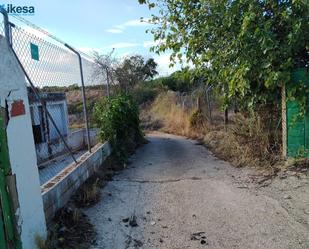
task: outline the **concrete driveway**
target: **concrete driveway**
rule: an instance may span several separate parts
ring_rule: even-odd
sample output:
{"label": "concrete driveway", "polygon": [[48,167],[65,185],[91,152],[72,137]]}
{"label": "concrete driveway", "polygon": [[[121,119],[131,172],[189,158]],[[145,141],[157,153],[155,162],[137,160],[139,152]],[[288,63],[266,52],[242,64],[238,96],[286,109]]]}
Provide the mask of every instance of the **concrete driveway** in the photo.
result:
{"label": "concrete driveway", "polygon": [[191,140],[172,135],[156,133],[148,136],[149,143],[138,150],[128,168],[118,174],[102,191],[102,200],[95,206],[86,210],[98,233],[97,243],[91,249],[157,248],[168,249],[202,248],[221,249],[232,249],[236,248],[247,249],[309,249],[309,229],[296,221],[276,200],[249,188],[237,179],[245,173],[214,157],[207,149]]}

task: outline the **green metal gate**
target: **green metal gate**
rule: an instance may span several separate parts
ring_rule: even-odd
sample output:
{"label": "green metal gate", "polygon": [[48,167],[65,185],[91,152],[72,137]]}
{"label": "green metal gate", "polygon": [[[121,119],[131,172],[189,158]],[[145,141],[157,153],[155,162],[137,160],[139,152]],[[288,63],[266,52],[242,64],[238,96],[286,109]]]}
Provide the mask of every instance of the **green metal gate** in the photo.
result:
{"label": "green metal gate", "polygon": [[[287,148],[288,156],[293,157],[299,157],[297,156],[305,157],[309,157],[309,96],[306,96],[306,101],[304,110],[304,114],[301,106],[296,100],[288,100],[287,103]],[[303,69],[294,70],[291,76],[293,84],[304,84],[309,87],[309,78],[307,70],[305,68]],[[289,89],[286,90],[289,91]]]}
{"label": "green metal gate", "polygon": [[7,249],[6,244],[5,234],[4,225],[2,214],[2,209],[0,204],[0,215],[1,213],[0,218],[0,248]]}
{"label": "green metal gate", "polygon": [[17,249],[21,248],[21,244],[14,227],[14,222],[12,213],[11,202],[9,193],[9,189],[7,183],[7,179],[11,174],[11,169],[9,159],[8,149],[7,145],[6,126],[6,111],[4,108],[0,108],[0,248],[7,249]]}

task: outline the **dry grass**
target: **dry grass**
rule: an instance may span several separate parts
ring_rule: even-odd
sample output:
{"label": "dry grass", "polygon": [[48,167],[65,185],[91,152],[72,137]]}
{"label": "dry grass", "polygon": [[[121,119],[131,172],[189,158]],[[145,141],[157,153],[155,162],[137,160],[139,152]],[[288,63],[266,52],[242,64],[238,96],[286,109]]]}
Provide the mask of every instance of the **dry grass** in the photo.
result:
{"label": "dry grass", "polygon": [[88,217],[79,209],[78,209],[73,206],[68,206],[67,208],[63,209],[58,213],[56,217],[57,223],[55,227],[55,233],[57,238],[56,240],[58,245],[59,246],[55,248],[80,249],[84,249],[89,248],[95,239],[96,234],[93,228],[93,226],[89,221]]}
{"label": "dry grass", "polygon": [[256,116],[246,118],[240,114],[237,114],[234,118],[234,122],[228,126],[227,130],[223,129],[213,130],[209,131],[204,137],[205,144],[219,157],[230,162],[235,166],[239,167],[246,166],[269,168],[277,167],[278,164],[281,164],[279,143],[275,146],[270,139],[271,135],[264,126],[264,122],[262,122],[260,117]]}
{"label": "dry grass", "polygon": [[[79,102],[83,101],[82,100],[82,94],[81,90],[74,90],[66,92],[66,97],[69,104]],[[87,99],[93,99],[98,100],[104,96],[105,96],[104,90],[100,89],[86,89],[86,95]]]}
{"label": "dry grass", "polygon": [[198,134],[204,135],[205,134],[211,130],[211,125],[209,125],[206,117],[201,110],[196,110],[192,112],[192,113],[189,120],[190,124],[190,130],[193,130]]}
{"label": "dry grass", "polygon": [[96,203],[100,200],[100,189],[99,185],[100,179],[97,177],[92,177],[85,182],[80,188],[73,197],[73,199],[78,207],[87,207],[92,205]]}
{"label": "dry grass", "polygon": [[141,118],[142,122],[147,123],[147,128],[154,129],[159,128],[163,131],[168,133],[172,133],[180,135],[192,137],[196,135],[195,131],[191,127],[190,121],[190,117],[193,111],[184,111],[181,106],[175,105],[175,93],[168,91],[170,92],[160,94],[151,106],[141,112]]}
{"label": "dry grass", "polygon": [[100,200],[100,191],[112,178],[115,172],[123,169],[123,165],[120,165],[119,162],[112,157],[108,157],[98,171],[83,184],[76,192],[76,193],[65,207],[58,211],[55,217],[49,227],[48,236],[46,240],[38,236],[36,239],[37,249],[57,249],[61,248],[66,249],[88,249],[94,242],[96,237],[96,233],[94,230],[92,225],[87,217],[80,208],[92,206]]}
{"label": "dry grass", "polygon": [[48,236],[46,240],[38,236],[36,239],[37,249],[57,249],[61,248],[66,249],[85,249],[89,248],[94,241],[96,236],[96,232],[94,231],[93,227],[90,223],[88,218],[82,211],[70,203],[68,206],[60,210],[57,214],[53,222],[50,226]]}
{"label": "dry grass", "polygon": [[255,156],[251,153],[252,151],[251,146],[246,145],[239,142],[239,140],[235,134],[222,130],[220,131],[212,131],[205,135],[204,139],[205,145],[209,148],[220,158],[229,161],[234,165],[238,167],[247,165],[256,166],[260,160]]}
{"label": "dry grass", "polygon": [[101,167],[96,171],[94,175],[87,179],[87,180],[76,192],[72,199],[74,201],[74,205],[80,208],[88,207],[93,205],[99,202],[101,198],[101,189],[104,188],[108,181],[112,180],[113,176],[115,172],[123,169],[123,165],[110,155],[105,161]]}
{"label": "dry grass", "polygon": [[36,241],[36,245],[38,249],[50,249],[54,248],[50,245],[50,241],[46,240],[39,236],[36,236],[35,241]]}
{"label": "dry grass", "polygon": [[224,129],[224,125],[217,122],[213,125],[209,124],[203,114],[198,110],[185,110],[176,104],[175,92],[167,92],[159,95],[152,105],[142,111],[141,120],[147,120],[148,127],[156,128],[156,125],[151,126],[149,123],[156,124],[160,124],[157,128],[165,132],[186,136],[192,138],[202,138],[206,146],[208,147],[219,157],[230,162],[237,167],[246,166],[257,166],[265,168],[271,168],[280,162],[280,142],[273,139],[274,135],[264,126],[266,122],[257,115],[255,116],[245,117],[240,114],[234,115],[227,129]]}
{"label": "dry grass", "polygon": [[164,124],[164,130],[170,132],[179,134],[184,135],[188,134],[190,128],[189,117],[189,113],[183,111],[182,108],[174,104],[174,97],[172,93],[168,92],[167,94],[163,94],[159,95],[152,106],[151,110],[152,116],[156,119],[162,120]]}

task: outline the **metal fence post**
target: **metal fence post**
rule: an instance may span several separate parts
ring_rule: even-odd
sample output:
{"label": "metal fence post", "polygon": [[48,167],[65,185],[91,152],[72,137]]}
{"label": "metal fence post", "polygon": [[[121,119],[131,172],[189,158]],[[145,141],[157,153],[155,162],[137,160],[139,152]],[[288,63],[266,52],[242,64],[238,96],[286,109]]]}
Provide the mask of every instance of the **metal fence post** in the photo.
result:
{"label": "metal fence post", "polygon": [[8,15],[5,9],[3,9],[0,5],[0,13],[2,13],[4,18],[4,28],[5,36],[9,45],[11,46],[11,42],[10,27],[8,16]]}
{"label": "metal fence post", "polygon": [[110,97],[110,89],[109,74],[108,67],[106,67],[106,71],[107,83],[107,97]]}
{"label": "metal fence post", "polygon": [[64,145],[70,154],[74,162],[77,164],[77,160],[75,159],[74,155],[64,138],[56,124],[53,118],[47,109],[48,108],[44,108],[44,102],[41,98],[39,93],[35,87],[21,62],[14,49],[12,47],[12,51],[16,59],[24,74],[30,85],[30,86],[36,97],[40,102],[49,119],[53,125],[60,137],[60,138],[64,144]]}
{"label": "metal fence post", "polygon": [[65,46],[77,55],[79,60],[80,73],[82,88],[83,107],[86,129],[86,133],[87,141],[88,151],[91,152],[91,147],[89,129],[89,123],[87,110],[86,101],[85,89],[84,82],[83,70],[82,63],[82,59],[80,53],[70,46],[71,45],[65,44]]}
{"label": "metal fence post", "polygon": [[286,94],[286,85],[284,84],[282,84],[281,89],[281,103],[282,127],[282,157],[285,161],[287,158],[287,113]]}
{"label": "metal fence post", "polygon": [[211,91],[212,87],[211,85],[207,87],[206,92],[206,97],[208,112],[210,123],[211,125],[212,123],[212,114],[211,103],[211,99],[209,93]]}

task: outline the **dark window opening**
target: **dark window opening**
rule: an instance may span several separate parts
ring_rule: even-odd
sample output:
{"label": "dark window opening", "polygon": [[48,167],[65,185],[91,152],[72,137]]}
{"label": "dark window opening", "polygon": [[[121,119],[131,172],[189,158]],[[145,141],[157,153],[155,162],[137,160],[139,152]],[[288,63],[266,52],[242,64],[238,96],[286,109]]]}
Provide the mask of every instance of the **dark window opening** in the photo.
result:
{"label": "dark window opening", "polygon": [[35,125],[31,126],[33,127],[33,132],[35,144],[38,144],[44,142],[43,139],[41,130],[41,126],[39,125]]}

